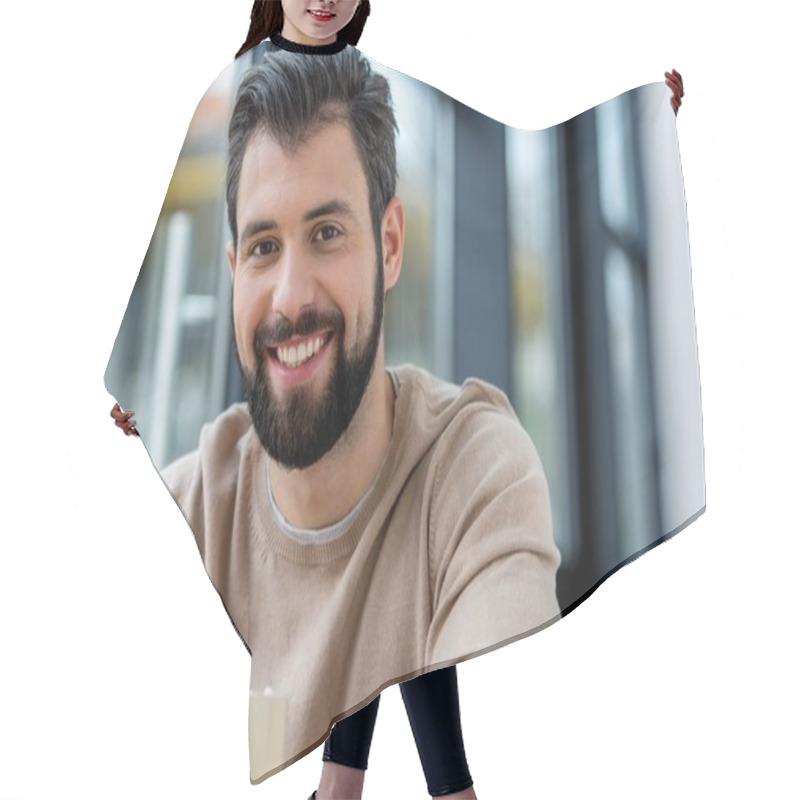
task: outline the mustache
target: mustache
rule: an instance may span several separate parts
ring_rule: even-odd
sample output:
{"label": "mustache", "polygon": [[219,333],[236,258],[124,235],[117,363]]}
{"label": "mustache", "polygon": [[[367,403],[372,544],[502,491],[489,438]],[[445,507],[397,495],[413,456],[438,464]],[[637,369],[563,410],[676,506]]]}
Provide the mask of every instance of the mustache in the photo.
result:
{"label": "mustache", "polygon": [[256,355],[261,358],[264,352],[268,348],[274,349],[290,339],[297,337],[305,337],[317,332],[330,331],[340,334],[344,332],[345,323],[343,313],[337,308],[321,310],[313,307],[305,310],[293,321],[282,315],[274,321],[268,321],[261,324],[255,329],[253,342]]}

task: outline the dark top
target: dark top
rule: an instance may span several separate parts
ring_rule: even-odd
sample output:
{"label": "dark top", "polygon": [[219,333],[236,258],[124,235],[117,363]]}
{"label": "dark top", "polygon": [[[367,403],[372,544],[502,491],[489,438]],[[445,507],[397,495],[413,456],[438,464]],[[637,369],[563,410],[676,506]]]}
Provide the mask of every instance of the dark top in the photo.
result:
{"label": "dark top", "polygon": [[340,52],[347,47],[347,43],[346,39],[340,36],[335,42],[324,45],[309,45],[299,44],[285,38],[281,34],[277,33],[270,37],[272,44],[281,49],[297,53],[320,55],[334,54]]}

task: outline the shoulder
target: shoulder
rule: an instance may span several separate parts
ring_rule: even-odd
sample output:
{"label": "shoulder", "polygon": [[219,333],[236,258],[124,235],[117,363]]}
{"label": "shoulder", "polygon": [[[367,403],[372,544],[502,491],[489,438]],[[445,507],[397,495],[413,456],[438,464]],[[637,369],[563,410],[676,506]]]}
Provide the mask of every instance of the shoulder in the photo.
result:
{"label": "shoulder", "polygon": [[433,486],[434,500],[450,502],[454,494],[463,496],[466,501],[477,500],[480,495],[487,499],[508,488],[525,484],[530,489],[537,485],[546,492],[546,481],[542,464],[534,443],[515,415],[504,395],[498,390],[491,391],[485,386],[466,388],[462,405],[440,437],[435,450],[434,459],[435,478]]}
{"label": "shoulder", "polygon": [[391,370],[399,394],[408,394],[411,404],[417,414],[426,414],[436,417],[445,416],[448,420],[464,409],[469,413],[477,411],[493,411],[517,420],[507,396],[498,388],[477,378],[469,378],[460,386],[436,377],[422,368],[409,365],[404,365]]}
{"label": "shoulder", "polygon": [[235,484],[238,478],[239,466],[255,434],[247,405],[241,402],[230,407],[202,429],[197,450],[178,459],[164,469],[162,476],[170,492],[182,507],[198,499],[203,493],[204,485],[212,484],[215,488]]}
{"label": "shoulder", "polygon": [[407,391],[411,396],[410,405],[415,423],[435,428],[435,461],[449,463],[468,454],[480,455],[483,463],[489,460],[507,460],[516,454],[540,467],[538,455],[531,439],[517,417],[505,393],[495,386],[476,378],[469,378],[460,386],[441,380],[420,369],[406,366],[397,369],[395,373],[400,391]]}
{"label": "shoulder", "polygon": [[243,402],[232,405],[218,416],[213,422],[206,425],[201,431],[199,449],[201,453],[209,456],[234,453],[242,447],[253,427],[252,422],[247,404]]}
{"label": "shoulder", "polygon": [[470,379],[462,386],[461,405],[453,423],[445,433],[443,444],[453,453],[480,452],[485,466],[488,462],[522,462],[540,468],[541,464],[534,443],[516,415],[507,396],[499,388],[478,379]]}
{"label": "shoulder", "polygon": [[489,497],[510,486],[537,486],[540,491],[547,492],[543,468],[536,447],[514,412],[506,395],[497,387],[478,379],[470,378],[460,386],[439,379],[416,367],[404,366],[392,371],[398,391],[398,431],[408,449],[413,442],[424,457],[427,493],[434,508],[462,503],[472,504],[479,495]]}

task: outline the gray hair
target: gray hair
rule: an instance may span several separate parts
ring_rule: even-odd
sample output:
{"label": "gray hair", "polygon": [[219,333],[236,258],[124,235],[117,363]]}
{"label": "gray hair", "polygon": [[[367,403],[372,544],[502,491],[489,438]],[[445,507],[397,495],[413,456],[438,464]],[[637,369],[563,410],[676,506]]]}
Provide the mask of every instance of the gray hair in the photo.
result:
{"label": "gray hair", "polygon": [[229,223],[235,248],[238,236],[236,218],[238,189],[245,150],[253,135],[261,131],[275,139],[285,151],[292,152],[326,125],[339,121],[348,122],[367,181],[372,222],[377,242],[380,235],[380,224],[387,205],[394,196],[397,179],[395,137],[397,129],[389,85],[385,78],[373,72],[367,60],[356,50],[348,48],[336,54],[312,55],[282,51],[268,53],[264,62],[246,73],[238,90],[229,127],[226,190]]}

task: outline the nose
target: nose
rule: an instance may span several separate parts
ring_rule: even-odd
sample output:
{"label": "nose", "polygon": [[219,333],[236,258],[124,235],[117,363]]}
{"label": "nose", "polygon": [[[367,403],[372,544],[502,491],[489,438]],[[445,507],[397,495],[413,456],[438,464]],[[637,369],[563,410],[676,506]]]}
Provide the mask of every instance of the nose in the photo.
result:
{"label": "nose", "polygon": [[296,320],[302,310],[306,307],[314,304],[316,291],[314,278],[310,269],[298,249],[289,247],[284,252],[281,262],[277,267],[276,283],[274,287],[272,302],[272,310],[274,314],[281,315],[292,321]]}

